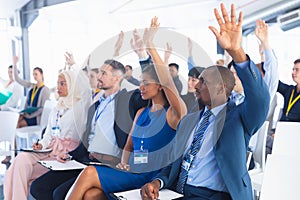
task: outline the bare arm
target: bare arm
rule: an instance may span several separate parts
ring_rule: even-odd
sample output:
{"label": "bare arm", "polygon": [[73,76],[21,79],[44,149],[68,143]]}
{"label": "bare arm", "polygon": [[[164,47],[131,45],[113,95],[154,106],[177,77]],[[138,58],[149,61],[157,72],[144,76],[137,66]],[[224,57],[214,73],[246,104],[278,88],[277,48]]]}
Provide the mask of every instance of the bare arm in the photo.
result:
{"label": "bare arm", "polygon": [[169,59],[172,53],[172,48],[171,44],[167,43],[166,42],[166,47],[164,55],[164,64],[167,65],[169,64]]}
{"label": "bare arm", "polygon": [[118,57],[120,54],[120,50],[123,44],[124,38],[124,33],[125,32],[121,31],[118,36],[118,39],[115,44],[114,48],[114,52],[113,57]]}
{"label": "bare arm", "polygon": [[27,88],[29,88],[33,87],[34,84],[28,81],[26,81],[19,77],[18,72],[17,65],[16,67],[18,60],[19,60],[17,56],[16,55],[13,59],[13,63],[14,77],[15,81],[16,81],[21,85]]}
{"label": "bare arm", "polygon": [[142,109],[138,110],[134,119],[132,127],[128,136],[128,138],[125,145],[124,150],[122,154],[121,161],[121,163],[117,164],[117,166],[115,167],[128,171],[130,170],[130,166],[128,165],[128,161],[131,153],[133,149],[132,134],[133,131],[136,124],[136,122],[139,116],[144,109],[145,108],[140,108]]}
{"label": "bare arm", "polygon": [[[159,79],[160,83],[162,86],[166,95],[168,101],[170,105],[170,109],[169,108],[167,115],[167,119],[169,124],[172,128],[176,129],[177,126],[180,120],[186,113],[186,107],[178,92],[171,76],[169,72],[168,68],[162,60],[157,51],[153,42],[153,39],[155,35],[158,30],[159,26],[158,18],[154,17],[151,21],[151,24],[149,29],[145,29],[144,38],[144,39],[147,49],[153,60],[154,66]],[[170,114],[169,111],[170,110],[172,110]]]}

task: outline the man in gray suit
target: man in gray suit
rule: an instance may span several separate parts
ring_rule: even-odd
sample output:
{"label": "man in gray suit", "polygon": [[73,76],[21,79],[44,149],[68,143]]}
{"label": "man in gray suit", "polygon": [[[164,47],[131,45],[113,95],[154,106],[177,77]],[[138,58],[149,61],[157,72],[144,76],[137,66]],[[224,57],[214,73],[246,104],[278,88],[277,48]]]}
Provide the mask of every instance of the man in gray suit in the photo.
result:
{"label": "man in gray suit", "polygon": [[231,6],[231,17],[228,16],[224,4],[221,5],[223,20],[215,8],[215,16],[220,27],[220,33],[213,27],[209,27],[216,37],[219,43],[232,57],[235,69],[243,84],[245,93],[245,99],[243,103],[237,106],[233,102],[228,101],[230,93],[234,86],[234,78],[232,73],[226,68],[218,66],[212,66],[203,71],[199,77],[199,82],[196,86],[196,98],[205,105],[205,108],[197,112],[190,114],[183,118],[177,130],[177,135],[171,157],[174,162],[170,165],[162,170],[153,180],[142,187],[141,191],[141,195],[144,200],[149,199],[157,199],[159,195],[159,190],[163,188],[170,188],[184,194],[184,199],[192,200],[201,199],[228,200],[226,199],[247,200],[252,200],[252,193],[251,182],[246,165],[246,153],[251,136],[258,130],[265,120],[268,112],[270,98],[268,90],[256,66],[244,52],[241,46],[242,36],[242,13],[236,23],[236,19],[234,5]]}

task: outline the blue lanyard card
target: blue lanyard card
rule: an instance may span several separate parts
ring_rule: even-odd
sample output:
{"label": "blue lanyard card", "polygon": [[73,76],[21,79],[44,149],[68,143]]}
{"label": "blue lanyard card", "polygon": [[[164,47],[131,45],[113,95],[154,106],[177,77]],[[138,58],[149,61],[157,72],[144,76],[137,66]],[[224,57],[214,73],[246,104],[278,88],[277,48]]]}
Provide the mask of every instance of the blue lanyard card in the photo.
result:
{"label": "blue lanyard card", "polygon": [[134,164],[143,164],[148,163],[148,150],[135,150],[134,153]]}

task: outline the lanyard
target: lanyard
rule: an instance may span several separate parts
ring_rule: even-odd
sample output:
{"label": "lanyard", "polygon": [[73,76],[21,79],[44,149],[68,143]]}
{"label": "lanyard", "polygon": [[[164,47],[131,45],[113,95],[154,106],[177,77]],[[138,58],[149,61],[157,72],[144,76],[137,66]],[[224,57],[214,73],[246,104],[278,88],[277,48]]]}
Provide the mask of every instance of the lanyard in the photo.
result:
{"label": "lanyard", "polygon": [[43,84],[39,87],[36,85],[35,84],[32,90],[31,97],[30,105],[32,105],[36,95],[39,89],[45,85]]}
{"label": "lanyard", "polygon": [[92,97],[92,99],[94,99],[100,91],[101,90],[97,88],[94,92],[93,90]]}
{"label": "lanyard", "polygon": [[286,116],[288,116],[288,114],[294,104],[299,100],[300,96],[300,94],[293,100],[292,101],[293,98],[295,89],[293,89],[290,97],[286,113]]}
{"label": "lanyard", "polygon": [[58,127],[59,113],[61,112],[57,111],[55,125],[55,127]]}
{"label": "lanyard", "polygon": [[110,97],[112,96],[109,97],[110,99],[105,105],[101,111],[99,111],[99,110],[101,103],[105,100],[102,96],[100,99],[100,105],[99,103],[98,107],[96,111],[94,122],[94,129],[96,125],[96,123],[97,121],[108,105],[114,100],[115,96],[112,98]]}

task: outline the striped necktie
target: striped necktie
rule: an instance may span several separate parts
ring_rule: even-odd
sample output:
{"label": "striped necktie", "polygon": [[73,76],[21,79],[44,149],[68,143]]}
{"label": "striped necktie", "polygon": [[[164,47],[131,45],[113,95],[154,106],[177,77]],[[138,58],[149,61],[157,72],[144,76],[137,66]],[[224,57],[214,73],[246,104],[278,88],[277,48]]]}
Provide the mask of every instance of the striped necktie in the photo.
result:
{"label": "striped necktie", "polygon": [[[204,133],[207,128],[209,124],[209,118],[212,114],[213,113],[209,110],[207,110],[203,115],[201,118],[202,120],[199,126],[194,133],[194,137],[191,145],[187,154],[185,155],[184,160],[182,163],[178,181],[176,188],[177,192],[182,193],[183,193],[183,190],[184,186],[186,183],[188,175],[188,170],[189,170],[193,160],[194,159],[190,160],[191,157],[194,158],[198,152],[200,150]],[[184,164],[185,163],[190,163],[189,167],[187,170]]]}

